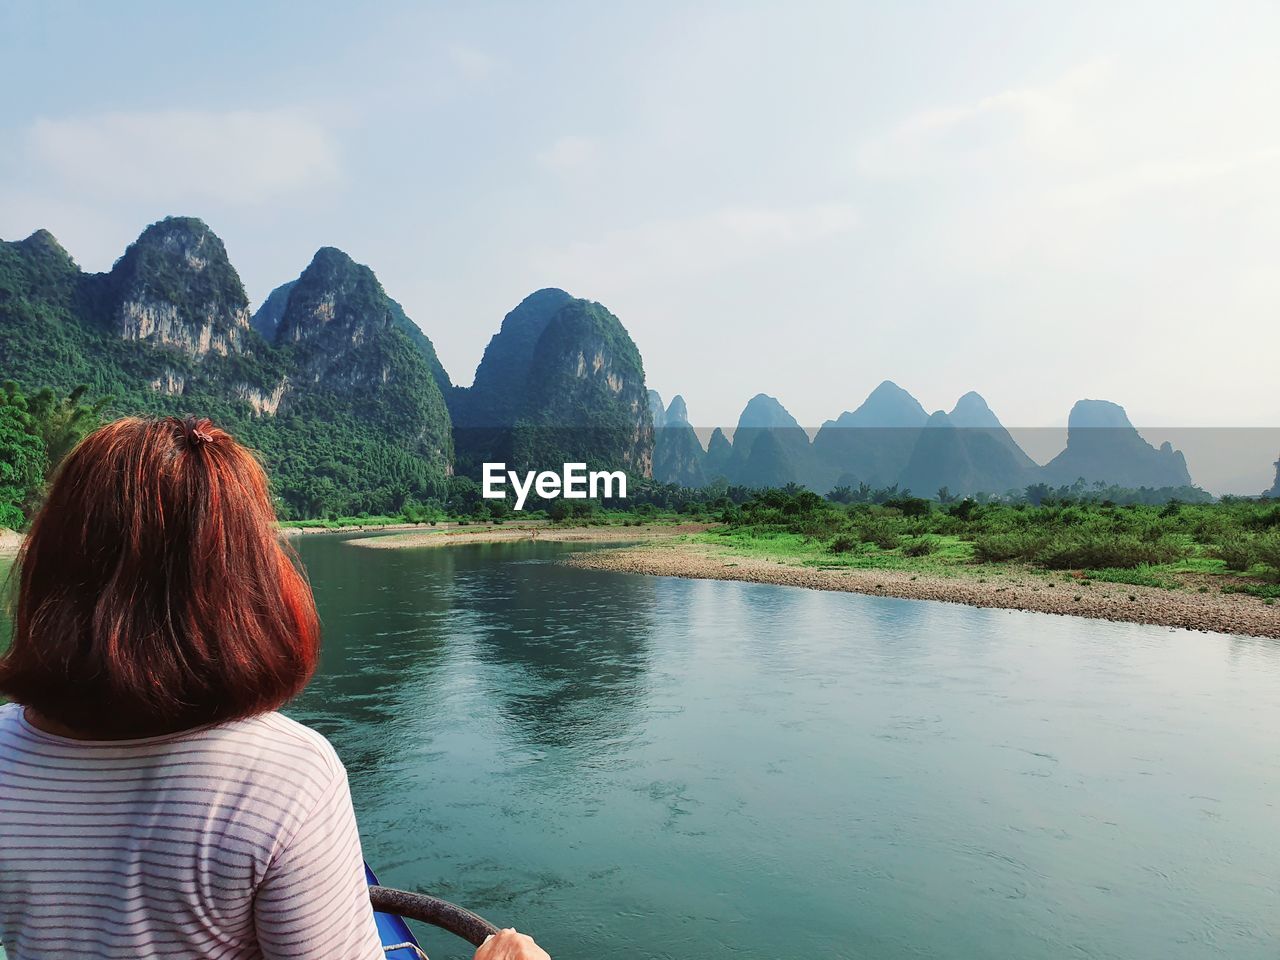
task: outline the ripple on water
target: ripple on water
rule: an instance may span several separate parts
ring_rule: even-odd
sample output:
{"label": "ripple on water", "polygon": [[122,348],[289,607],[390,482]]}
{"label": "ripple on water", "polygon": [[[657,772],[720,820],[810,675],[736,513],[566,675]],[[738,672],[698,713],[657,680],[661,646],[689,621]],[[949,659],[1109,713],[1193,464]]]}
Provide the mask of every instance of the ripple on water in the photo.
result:
{"label": "ripple on water", "polygon": [[1107,958],[1269,958],[1280,940],[1280,843],[1273,787],[1280,782],[1280,644],[1105,622],[732,583],[636,577],[569,569],[552,563],[566,548],[548,544],[504,545],[503,550],[362,551],[316,536],[299,544],[321,603],[327,646],[322,673],[294,711],[331,736],[349,767],[367,853],[388,883],[430,890],[535,932],[559,960],[611,955],[644,957]]}

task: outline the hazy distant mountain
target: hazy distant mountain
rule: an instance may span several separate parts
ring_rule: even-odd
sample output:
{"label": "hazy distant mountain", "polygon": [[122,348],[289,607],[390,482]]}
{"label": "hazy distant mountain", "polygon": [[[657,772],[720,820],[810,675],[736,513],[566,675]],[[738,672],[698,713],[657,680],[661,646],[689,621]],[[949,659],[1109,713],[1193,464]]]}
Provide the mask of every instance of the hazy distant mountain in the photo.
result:
{"label": "hazy distant mountain", "polygon": [[970,391],[958,399],[948,416],[951,424],[958,428],[1004,430],[1003,426],[981,395],[974,391]]}
{"label": "hazy distant mountain", "polygon": [[[1007,451],[1008,459],[1003,471],[1008,478],[1010,487],[1016,487],[1025,482],[1034,482],[1040,467],[1021,447],[1009,433],[981,395],[972,390],[959,398],[948,417],[954,426],[966,431],[975,447],[974,455],[980,458],[987,456],[1000,457],[997,453],[986,454],[985,448],[989,443]],[[996,474],[1003,472],[997,469]]]}
{"label": "hazy distant mountain", "polygon": [[1158,449],[1143,440],[1131,423],[1121,406],[1108,401],[1086,399],[1077,402],[1069,415],[1067,448],[1044,467],[1044,479],[1052,485],[1070,484],[1080,478],[1090,483],[1099,482],[1133,488],[1144,487],[1160,488],[1190,485],[1191,481],[1183,454],[1166,442]]}
{"label": "hazy distant mountain", "polygon": [[929,417],[925,410],[911,394],[891,381],[886,380],[877,386],[856,410],[841,414],[832,425],[847,428],[868,427],[875,428],[907,428],[924,426]]}
{"label": "hazy distant mountain", "polygon": [[708,478],[723,472],[731,482],[754,487],[795,482],[824,493],[837,485],[897,486],[931,498],[944,486],[954,495],[1019,493],[1034,484],[1069,485],[1079,478],[1127,487],[1177,487],[1191,484],[1183,456],[1167,444],[1157,450],[1141,439],[1119,406],[1103,401],[1081,401],[1071,413],[1068,448],[1047,467],[1040,467],[1024,452],[979,394],[970,391],[959,399],[949,414],[939,411],[930,417],[910,393],[888,381],[879,385],[857,409],[825,423],[813,442],[777,399],[761,394],[751,399],[740,418],[731,447],[721,433],[713,434],[703,465]]}
{"label": "hazy distant mountain", "polygon": [[1276,475],[1274,484],[1270,491],[1268,491],[1266,495],[1273,498],[1280,498],[1280,459],[1277,459],[1274,465],[1276,469]]}
{"label": "hazy distant mountain", "polygon": [[288,302],[289,294],[295,285],[297,280],[291,280],[275,288],[252,316],[250,326],[268,341],[274,341],[275,333]]}
{"label": "hazy distant mountain", "polygon": [[721,428],[716,427],[709,438],[706,455],[703,464],[704,472],[709,482],[713,482],[720,478],[728,479],[733,457],[733,446]]}
{"label": "hazy distant mountain", "polygon": [[[795,419],[775,397],[760,393],[750,399],[740,414],[737,426],[738,430],[787,430],[803,433],[803,430]],[[735,431],[735,446],[741,451],[738,442],[738,436]]]}
{"label": "hazy distant mountain", "polygon": [[664,411],[661,406],[661,397],[654,391],[649,391],[651,404],[656,400],[655,424],[660,423],[655,429],[653,477],[659,481],[693,487],[703,487],[708,481],[704,468],[706,455],[688,418],[685,402],[681,396],[676,396]]}
{"label": "hazy distant mountain", "polygon": [[890,381],[883,381],[855,411],[842,413],[836,420],[825,422],[813,440],[813,451],[817,459],[831,474],[842,478],[841,483],[855,479],[878,487],[896,483],[910,459],[917,440],[929,416],[913,396]]}
{"label": "hazy distant mountain", "polygon": [[795,463],[794,450],[788,450],[777,431],[763,429],[753,438],[744,461],[739,461],[735,471],[736,482],[751,487],[778,487],[799,481]]}
{"label": "hazy distant mountain", "polygon": [[901,476],[900,485],[920,496],[933,496],[944,486],[954,495],[969,495],[981,492],[1000,493],[1010,490],[1021,490],[1039,479],[1040,469],[1014,441],[979,394],[971,392],[962,396],[949,415],[939,411],[932,416],[916,442],[910,459]]}
{"label": "hazy distant mountain", "polygon": [[676,424],[689,425],[687,406],[684,398],[680,395],[676,395],[672,400],[664,415],[664,424]]}
{"label": "hazy distant mountain", "polygon": [[[809,438],[801,426],[776,398],[758,393],[747,403],[740,416],[733,438],[733,455],[730,467],[730,479],[736,483],[749,486],[775,486],[791,482],[812,484],[812,462]],[[758,452],[756,446],[762,443]]]}
{"label": "hazy distant mountain", "polygon": [[665,407],[661,396],[656,390],[650,389],[647,392],[649,407],[655,431],[665,425]]}

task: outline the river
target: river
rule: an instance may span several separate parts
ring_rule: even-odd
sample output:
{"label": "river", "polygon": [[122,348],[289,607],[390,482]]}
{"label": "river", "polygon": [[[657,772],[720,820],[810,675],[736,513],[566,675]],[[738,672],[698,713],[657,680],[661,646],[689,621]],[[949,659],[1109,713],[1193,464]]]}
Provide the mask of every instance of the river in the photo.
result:
{"label": "river", "polygon": [[[428,890],[534,934],[557,960],[621,958],[1006,958],[1275,959],[1280,941],[1280,643],[1009,611],[747,584],[650,578],[567,568],[555,563],[567,546],[510,544],[402,551],[360,550],[331,535],[299,539],[325,624],[321,672],[289,713],[328,735],[348,766],[367,856],[386,884]],[[428,932],[424,943],[435,960],[470,954],[458,940]]]}

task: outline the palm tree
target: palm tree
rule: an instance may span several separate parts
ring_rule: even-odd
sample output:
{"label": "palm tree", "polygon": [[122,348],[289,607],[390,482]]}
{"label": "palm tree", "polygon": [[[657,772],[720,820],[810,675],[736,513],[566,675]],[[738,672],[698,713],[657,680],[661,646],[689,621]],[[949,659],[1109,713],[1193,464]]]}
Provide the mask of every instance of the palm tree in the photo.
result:
{"label": "palm tree", "polygon": [[80,384],[64,397],[45,386],[30,398],[28,408],[35,421],[36,431],[43,439],[48,460],[46,476],[51,476],[63,459],[81,439],[99,425],[110,398],[103,398],[93,403],[83,403],[88,387]]}

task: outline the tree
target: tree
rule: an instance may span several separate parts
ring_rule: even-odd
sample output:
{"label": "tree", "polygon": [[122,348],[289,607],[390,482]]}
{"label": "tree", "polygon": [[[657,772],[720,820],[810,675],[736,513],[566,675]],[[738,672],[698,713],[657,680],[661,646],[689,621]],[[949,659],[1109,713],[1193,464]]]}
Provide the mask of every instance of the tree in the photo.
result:
{"label": "tree", "polygon": [[851,486],[847,485],[837,485],[827,495],[827,499],[834,503],[845,504],[849,504],[854,502],[855,495]]}
{"label": "tree", "polygon": [[44,441],[39,434],[35,420],[28,409],[28,401],[13,382],[6,382],[0,392],[0,527],[17,528],[24,526],[30,508],[38,497],[43,486],[48,461]]}
{"label": "tree", "polygon": [[1030,485],[1025,488],[1025,499],[1033,506],[1039,507],[1043,502],[1051,497],[1053,493],[1052,489],[1046,484],[1042,482]]}
{"label": "tree", "polygon": [[44,444],[47,458],[46,476],[51,476],[63,459],[79,441],[101,423],[103,412],[110,398],[103,398],[93,403],[82,402],[89,389],[86,385],[79,385],[64,398],[46,386],[30,398],[28,406]]}
{"label": "tree", "polygon": [[482,492],[479,484],[467,476],[453,475],[448,481],[447,504],[449,512],[456,516],[463,516],[475,513],[483,503]]}

